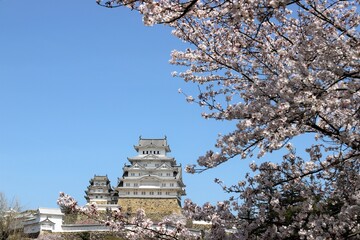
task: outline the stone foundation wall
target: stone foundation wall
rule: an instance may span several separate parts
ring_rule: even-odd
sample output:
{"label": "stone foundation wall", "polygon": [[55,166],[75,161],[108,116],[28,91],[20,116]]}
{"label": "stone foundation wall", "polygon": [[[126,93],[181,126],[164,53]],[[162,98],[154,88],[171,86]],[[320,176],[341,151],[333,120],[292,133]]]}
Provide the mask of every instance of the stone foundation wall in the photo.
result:
{"label": "stone foundation wall", "polygon": [[181,214],[181,208],[177,199],[171,198],[164,198],[160,199],[150,198],[119,198],[118,203],[122,208],[123,211],[133,214],[140,208],[145,210],[146,215],[154,220],[158,220],[165,216],[173,214]]}

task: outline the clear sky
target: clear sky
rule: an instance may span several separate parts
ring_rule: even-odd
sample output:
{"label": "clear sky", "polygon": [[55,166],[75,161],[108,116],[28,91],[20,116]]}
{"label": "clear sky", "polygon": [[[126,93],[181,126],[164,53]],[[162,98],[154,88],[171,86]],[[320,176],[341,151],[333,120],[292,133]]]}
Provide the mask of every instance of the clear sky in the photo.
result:
{"label": "clear sky", "polygon": [[[63,191],[75,197],[81,204],[85,204],[84,192],[94,174],[107,175],[115,186],[128,157],[136,156],[134,148],[140,135],[144,138],[161,138],[166,135],[172,151],[171,155],[184,166],[196,162],[197,157],[213,147],[218,133],[227,133],[233,124],[202,119],[200,115],[202,109],[193,104],[188,104],[177,90],[181,88],[189,92],[196,90],[196,86],[184,83],[181,79],[171,77],[171,72],[179,69],[169,64],[171,49],[185,49],[186,45],[171,35],[171,29],[163,26],[144,27],[138,13],[125,8],[107,9],[100,7],[92,0],[61,1],[57,0],[0,0],[0,190],[10,199],[17,198],[25,209],[35,209],[39,207],[57,207],[56,202],[59,192]],[[219,186],[212,182],[215,177],[224,179],[226,183],[236,183],[244,174],[249,163],[235,159],[225,165],[198,175],[184,174],[184,181],[187,186],[187,197],[199,203],[213,202],[227,198]]]}

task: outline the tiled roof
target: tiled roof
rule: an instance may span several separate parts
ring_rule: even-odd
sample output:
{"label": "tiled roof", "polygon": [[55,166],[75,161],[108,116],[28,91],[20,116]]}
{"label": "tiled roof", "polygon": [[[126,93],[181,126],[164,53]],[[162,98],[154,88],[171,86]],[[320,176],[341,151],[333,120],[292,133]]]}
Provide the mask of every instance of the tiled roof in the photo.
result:
{"label": "tiled roof", "polygon": [[166,137],[161,139],[145,139],[140,137],[139,140],[139,142],[137,146],[134,146],[137,151],[140,147],[148,147],[161,148],[165,148],[167,152],[170,152],[170,148],[168,144],[167,143],[167,139]]}

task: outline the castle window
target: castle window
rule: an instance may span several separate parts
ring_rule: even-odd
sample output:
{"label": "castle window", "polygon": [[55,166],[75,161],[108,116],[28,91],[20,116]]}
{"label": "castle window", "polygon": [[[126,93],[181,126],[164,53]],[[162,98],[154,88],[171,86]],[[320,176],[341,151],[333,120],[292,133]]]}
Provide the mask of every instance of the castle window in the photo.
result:
{"label": "castle window", "polygon": [[147,193],[143,191],[142,193],[141,191],[141,195],[145,195]]}
{"label": "castle window", "polygon": [[162,195],[162,192],[158,191],[160,192],[157,192],[158,195]]}
{"label": "castle window", "polygon": [[157,154],[159,154],[159,151],[157,151]]}
{"label": "castle window", "polygon": [[130,183],[126,183],[126,186],[130,186]]}
{"label": "castle window", "polygon": [[166,187],[166,183],[162,183],[162,187]]}
{"label": "castle window", "polygon": [[146,151],[146,155],[147,154],[150,152]]}
{"label": "castle window", "polygon": [[174,183],[170,183],[170,186],[173,187],[174,187]]}
{"label": "castle window", "polygon": [[138,183],[134,183],[134,186],[137,187],[138,185]]}
{"label": "castle window", "polygon": [[166,176],[170,176],[171,174],[170,173],[166,173]]}
{"label": "castle window", "polygon": [[166,192],[166,195],[170,195],[170,192]]}
{"label": "castle window", "polygon": [[136,191],[134,191],[134,195],[138,195],[138,192]]}
{"label": "castle window", "polygon": [[127,195],[130,195],[130,192],[126,192]]}
{"label": "castle window", "polygon": [[150,192],[150,195],[154,195],[154,192]]}
{"label": "castle window", "polygon": [[143,154],[145,154],[145,151],[143,151]]}
{"label": "castle window", "polygon": [[135,176],[135,173],[132,173],[129,175],[134,176]]}

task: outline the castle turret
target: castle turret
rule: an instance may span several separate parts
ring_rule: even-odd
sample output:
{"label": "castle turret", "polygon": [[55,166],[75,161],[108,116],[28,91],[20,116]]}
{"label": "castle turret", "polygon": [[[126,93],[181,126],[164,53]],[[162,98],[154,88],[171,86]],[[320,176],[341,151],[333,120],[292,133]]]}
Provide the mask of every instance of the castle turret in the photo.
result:
{"label": "castle turret", "polygon": [[94,175],[94,176],[89,182],[90,184],[85,192],[86,194],[85,199],[86,199],[88,203],[95,203],[99,205],[110,204],[116,204],[118,200],[118,195],[116,191],[114,191],[110,185],[110,181],[107,176],[100,176]]}

